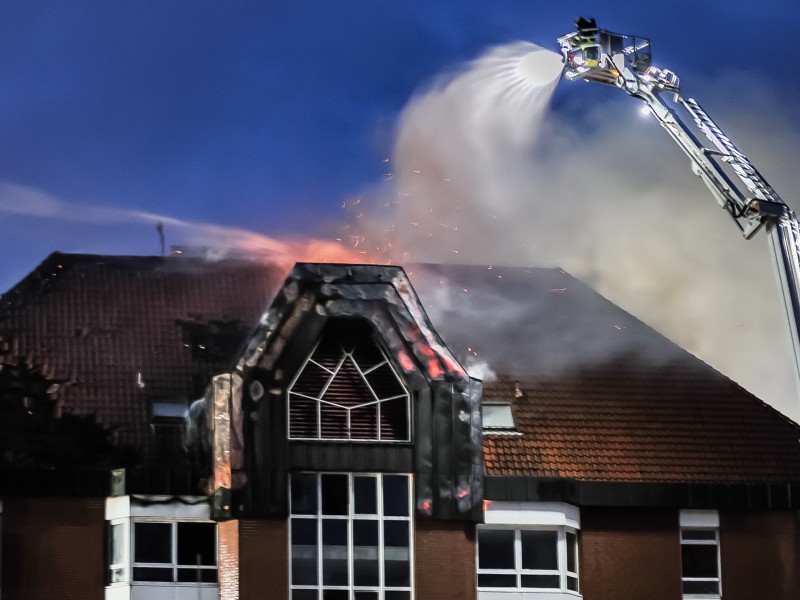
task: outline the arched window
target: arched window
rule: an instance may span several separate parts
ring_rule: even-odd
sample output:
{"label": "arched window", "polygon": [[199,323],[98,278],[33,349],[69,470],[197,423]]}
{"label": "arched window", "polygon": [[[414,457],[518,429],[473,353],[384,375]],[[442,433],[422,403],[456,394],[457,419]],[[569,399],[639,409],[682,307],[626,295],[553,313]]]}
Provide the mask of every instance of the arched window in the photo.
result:
{"label": "arched window", "polygon": [[374,340],[370,326],[366,321],[339,319],[328,324],[319,343],[299,371],[289,388],[288,401],[289,439],[328,440],[409,441],[409,394],[390,362]]}

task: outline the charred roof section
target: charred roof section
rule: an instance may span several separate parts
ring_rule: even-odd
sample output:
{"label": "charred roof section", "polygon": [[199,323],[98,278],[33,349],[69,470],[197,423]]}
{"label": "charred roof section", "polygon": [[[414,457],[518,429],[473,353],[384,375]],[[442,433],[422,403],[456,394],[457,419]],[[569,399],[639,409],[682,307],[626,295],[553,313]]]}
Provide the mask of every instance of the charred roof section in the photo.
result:
{"label": "charred roof section", "polygon": [[[165,442],[154,432],[152,407],[160,402],[187,405],[202,394],[212,376],[232,366],[241,347],[285,277],[285,270],[256,262],[237,260],[210,262],[195,258],[167,257],[104,256],[54,253],[16,286],[0,297],[0,365],[9,370],[20,364],[34,365],[51,382],[63,383],[51,394],[59,415],[85,416],[109,432],[116,448],[132,448],[155,457],[151,469],[164,470],[164,474],[145,474],[141,490],[167,486],[180,479],[181,493],[197,491],[184,465],[157,458]],[[128,470],[129,489],[136,490],[135,467]]]}
{"label": "charred roof section", "polygon": [[[215,489],[242,486],[232,505],[240,515],[285,514],[287,472],[295,470],[335,470],[413,472],[415,476],[416,510],[420,518],[454,519],[479,518],[482,498],[482,459],[480,417],[480,382],[470,378],[433,328],[403,269],[396,267],[357,265],[298,264],[289,275],[227,383],[220,382],[219,394],[209,399],[216,411],[211,422],[225,422],[226,411],[231,415],[230,431],[215,439],[215,456],[230,456],[230,464],[215,462]],[[410,393],[410,432],[408,440],[323,439],[317,440],[291,439],[288,430],[287,398],[292,381],[315,350],[328,326],[333,324],[340,329],[366,330]],[[227,406],[223,395],[231,394]]]}

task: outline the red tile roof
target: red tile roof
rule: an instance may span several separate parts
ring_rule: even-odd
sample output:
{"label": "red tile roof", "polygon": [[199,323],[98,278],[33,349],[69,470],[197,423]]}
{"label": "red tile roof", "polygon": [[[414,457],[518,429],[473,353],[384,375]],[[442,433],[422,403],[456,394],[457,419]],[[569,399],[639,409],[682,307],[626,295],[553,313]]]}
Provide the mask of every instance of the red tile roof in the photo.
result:
{"label": "red tile roof", "polygon": [[[491,370],[507,374],[485,384],[486,401],[513,401],[519,435],[487,434],[484,443],[487,475],[572,478],[595,481],[660,482],[800,482],[800,427],[561,270],[431,265],[408,267],[409,275],[437,331],[463,362],[485,360]],[[119,441],[140,444],[147,438],[148,403],[172,399],[188,401],[199,395],[212,375],[226,370],[236,358],[235,346],[246,337],[281,286],[287,272],[263,264],[241,261],[206,262],[186,257],[150,258],[54,254],[18,285],[0,298],[0,362],[15,362],[19,357],[42,369],[48,378],[68,381],[57,396],[65,411],[96,414],[103,424],[120,427]],[[514,381],[519,380],[523,396],[516,399]]]}
{"label": "red tile roof", "polygon": [[[487,475],[535,477],[561,477],[593,481],[636,482],[751,483],[800,482],[800,427],[709,367],[695,359],[664,365],[627,365],[615,362],[543,380],[518,382],[504,376],[485,384],[484,400],[512,402],[518,435],[488,432],[484,438],[484,453]],[[517,384],[523,395],[515,394]]]}

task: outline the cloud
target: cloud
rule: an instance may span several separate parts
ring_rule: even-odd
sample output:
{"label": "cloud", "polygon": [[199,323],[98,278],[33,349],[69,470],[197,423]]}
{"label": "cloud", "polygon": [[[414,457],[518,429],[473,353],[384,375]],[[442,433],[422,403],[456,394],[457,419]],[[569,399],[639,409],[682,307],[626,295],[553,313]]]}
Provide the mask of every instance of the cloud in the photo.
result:
{"label": "cloud", "polygon": [[0,213],[38,217],[55,218],[69,217],[69,213],[65,212],[63,203],[43,191],[24,185],[7,182],[0,182]]}
{"label": "cloud", "polygon": [[[365,256],[343,245],[339,241],[295,236],[276,238],[239,227],[182,219],[162,214],[104,205],[95,205],[64,200],[33,187],[11,182],[0,182],[0,213],[44,220],[61,225],[65,222],[79,223],[91,226],[92,234],[100,240],[99,232],[104,228],[118,233],[117,248],[82,248],[77,251],[94,253],[119,251],[120,239],[132,235],[131,230],[141,226],[164,225],[172,245],[192,247],[194,255],[201,251],[208,260],[217,260],[232,256],[259,257],[266,261],[289,265],[297,261],[318,261],[365,262]],[[81,245],[87,242],[76,233],[71,237]]]}

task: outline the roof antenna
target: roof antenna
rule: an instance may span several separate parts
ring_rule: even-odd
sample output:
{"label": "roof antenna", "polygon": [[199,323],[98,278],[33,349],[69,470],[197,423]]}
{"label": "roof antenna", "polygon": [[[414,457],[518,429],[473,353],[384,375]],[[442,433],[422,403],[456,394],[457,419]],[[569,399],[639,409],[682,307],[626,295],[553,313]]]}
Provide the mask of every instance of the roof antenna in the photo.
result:
{"label": "roof antenna", "polygon": [[157,222],[156,229],[159,235],[160,244],[161,252],[161,256],[164,257],[165,255],[165,244],[164,227],[162,222]]}

